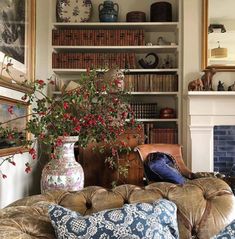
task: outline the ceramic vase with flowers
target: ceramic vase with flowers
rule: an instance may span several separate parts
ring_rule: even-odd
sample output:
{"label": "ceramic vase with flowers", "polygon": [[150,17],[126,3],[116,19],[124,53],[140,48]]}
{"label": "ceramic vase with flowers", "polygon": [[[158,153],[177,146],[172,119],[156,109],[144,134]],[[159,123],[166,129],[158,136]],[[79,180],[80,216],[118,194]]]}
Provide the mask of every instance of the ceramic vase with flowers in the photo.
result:
{"label": "ceramic vase with flowers", "polygon": [[[45,93],[48,86],[54,84],[53,79],[48,79],[48,83],[41,79],[31,83],[27,82],[23,83],[30,89],[21,99],[33,105],[29,120],[27,123],[25,130],[33,135],[32,139],[20,139],[14,139],[20,146],[29,148],[29,152],[33,158],[38,158],[34,149],[36,143],[41,142],[38,144],[38,154],[43,151],[47,153],[51,161],[43,170],[41,186],[43,191],[57,188],[69,190],[79,190],[83,185],[83,173],[80,168],[74,160],[73,149],[74,142],[70,136],[78,136],[77,143],[80,147],[86,148],[88,144],[96,143],[114,144],[126,128],[136,127],[136,123],[128,101],[128,95],[123,90],[123,75],[116,69],[111,69],[102,77],[98,76],[96,71],[92,71],[82,75],[76,82],[76,88],[68,91],[63,90],[58,97],[51,97]],[[9,128],[6,122],[0,122],[0,134],[4,137],[15,134],[16,129]],[[4,162],[13,163],[13,155],[2,159],[0,165]],[[109,157],[109,162],[113,167],[116,158]],[[31,166],[29,162],[26,165],[27,172],[30,171]],[[0,174],[5,175],[2,171],[0,166]],[[69,136],[69,141],[65,138]]]}

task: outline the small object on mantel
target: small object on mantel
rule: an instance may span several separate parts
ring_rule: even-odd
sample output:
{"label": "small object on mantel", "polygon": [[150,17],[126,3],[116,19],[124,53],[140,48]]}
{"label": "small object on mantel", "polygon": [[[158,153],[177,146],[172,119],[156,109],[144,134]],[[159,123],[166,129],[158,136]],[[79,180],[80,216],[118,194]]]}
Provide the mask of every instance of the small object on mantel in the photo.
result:
{"label": "small object on mantel", "polygon": [[201,78],[203,85],[203,90],[208,91],[213,91],[212,84],[213,77],[216,73],[216,69],[214,68],[208,68],[210,69],[205,69],[204,72],[205,72],[203,76]]}
{"label": "small object on mantel", "polygon": [[223,84],[220,80],[218,83],[217,90],[220,91],[225,91],[224,86],[224,82]]}
{"label": "small object on mantel", "polygon": [[199,78],[195,80],[194,80],[190,82],[189,81],[188,87],[188,91],[203,91],[203,83],[201,79]]}
{"label": "small object on mantel", "polygon": [[235,91],[235,81],[233,84],[228,87],[228,91]]}

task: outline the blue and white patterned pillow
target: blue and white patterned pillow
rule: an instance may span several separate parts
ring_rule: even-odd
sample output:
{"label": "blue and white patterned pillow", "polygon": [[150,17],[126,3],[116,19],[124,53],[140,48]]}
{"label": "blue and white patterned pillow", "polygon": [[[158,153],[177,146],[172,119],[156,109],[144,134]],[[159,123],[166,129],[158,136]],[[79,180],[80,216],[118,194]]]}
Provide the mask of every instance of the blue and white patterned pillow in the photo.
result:
{"label": "blue and white patterned pillow", "polygon": [[63,239],[67,238],[72,239],[78,238],[101,239],[117,238],[122,239],[152,239],[156,238],[161,239],[168,239],[179,238],[178,228],[176,216],[176,206],[173,202],[163,199],[161,199],[153,203],[144,203],[126,204],[121,208],[112,209],[94,213],[89,216],[82,216],[78,213],[70,210],[58,205],[49,205],[49,215],[57,237],[59,239]]}
{"label": "blue and white patterned pillow", "polygon": [[215,239],[235,239],[235,220],[233,220],[230,224],[225,227],[221,232],[214,237],[212,238]]}

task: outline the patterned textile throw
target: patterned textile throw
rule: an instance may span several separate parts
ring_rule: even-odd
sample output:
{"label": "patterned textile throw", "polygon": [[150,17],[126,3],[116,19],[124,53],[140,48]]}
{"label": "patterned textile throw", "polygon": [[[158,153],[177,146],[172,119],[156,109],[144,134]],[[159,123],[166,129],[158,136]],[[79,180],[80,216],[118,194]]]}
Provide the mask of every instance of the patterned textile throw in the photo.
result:
{"label": "patterned textile throw", "polygon": [[211,239],[235,239],[235,220],[233,220],[229,225],[224,228],[224,230],[223,230],[218,234],[214,237]]}
{"label": "patterned textile throw", "polygon": [[161,199],[153,203],[144,203],[126,204],[121,208],[106,210],[87,216],[82,216],[77,212],[70,210],[58,205],[49,205],[49,215],[56,234],[57,238],[62,239],[69,238],[73,239],[77,238],[90,239],[116,239],[114,238],[123,239],[168,239],[179,238],[178,228],[176,216],[176,206],[173,202],[163,199]]}

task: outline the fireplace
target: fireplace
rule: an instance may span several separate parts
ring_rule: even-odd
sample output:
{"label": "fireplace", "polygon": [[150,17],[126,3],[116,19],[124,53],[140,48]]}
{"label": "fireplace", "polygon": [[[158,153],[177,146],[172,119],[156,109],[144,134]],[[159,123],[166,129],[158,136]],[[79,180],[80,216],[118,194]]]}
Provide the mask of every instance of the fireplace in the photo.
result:
{"label": "fireplace", "polygon": [[221,125],[223,126],[215,126],[214,129],[214,171],[216,171],[224,174],[228,176],[235,176],[235,126],[227,126]]}
{"label": "fireplace", "polygon": [[204,171],[214,171],[214,126],[235,126],[235,92],[204,92],[206,91],[200,92],[188,92],[188,107],[189,113],[188,124],[191,144],[190,145],[191,150],[190,154],[192,159],[188,162],[191,166],[193,172]]}

